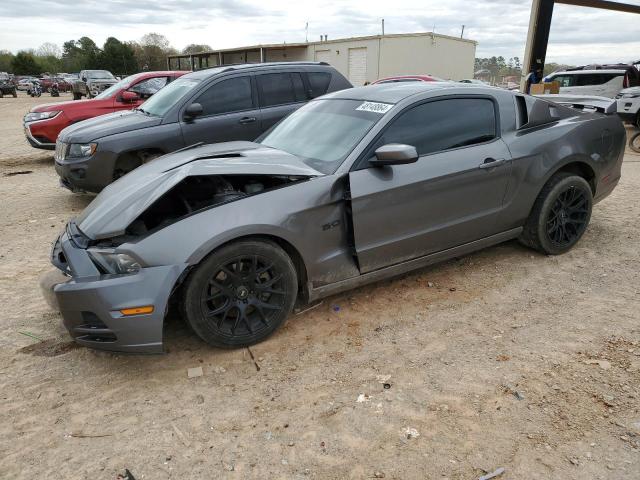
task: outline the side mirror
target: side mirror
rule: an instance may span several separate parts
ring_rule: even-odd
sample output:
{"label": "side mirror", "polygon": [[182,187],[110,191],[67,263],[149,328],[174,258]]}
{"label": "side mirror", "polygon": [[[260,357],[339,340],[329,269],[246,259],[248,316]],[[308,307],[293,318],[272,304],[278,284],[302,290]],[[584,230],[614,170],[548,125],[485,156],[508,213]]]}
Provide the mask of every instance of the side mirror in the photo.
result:
{"label": "side mirror", "polygon": [[186,119],[192,119],[198,116],[203,114],[203,108],[201,104],[199,103],[191,103],[185,110],[184,115]]}
{"label": "side mirror", "polygon": [[369,163],[374,166],[398,165],[414,163],[419,159],[416,148],[412,146],[403,144],[388,144],[380,147],[375,151],[375,157],[369,160]]}
{"label": "side mirror", "polygon": [[140,98],[138,94],[134,92],[130,91],[123,91],[120,97],[123,102],[132,102],[136,101]]}

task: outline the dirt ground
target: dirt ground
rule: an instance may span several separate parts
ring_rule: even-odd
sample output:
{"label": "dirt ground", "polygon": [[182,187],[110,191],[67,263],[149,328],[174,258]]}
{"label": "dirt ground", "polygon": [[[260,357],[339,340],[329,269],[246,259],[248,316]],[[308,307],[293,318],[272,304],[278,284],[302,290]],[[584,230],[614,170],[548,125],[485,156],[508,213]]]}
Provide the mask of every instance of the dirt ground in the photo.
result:
{"label": "dirt ground", "polygon": [[[87,205],[92,197],[71,194],[58,186],[50,153],[31,149],[23,138],[21,118],[32,104],[50,101],[50,97],[33,100],[21,93],[19,99],[0,98],[0,306],[0,477],[16,479],[114,479],[128,467],[136,479],[257,478],[306,479],[473,479],[504,466],[502,479],[639,479],[640,471],[640,155],[626,155],[622,180],[613,195],[595,207],[589,231],[573,251],[558,257],[543,256],[513,242],[328,299],[314,309],[292,317],[286,326],[265,342],[248,350],[223,351],[210,348],[194,337],[174,314],[167,321],[164,356],[113,355],[76,347],[62,327],[60,316],[46,306],[38,287],[38,277],[49,269],[49,246],[68,219]],[[202,377],[188,378],[187,368],[203,367]]]}

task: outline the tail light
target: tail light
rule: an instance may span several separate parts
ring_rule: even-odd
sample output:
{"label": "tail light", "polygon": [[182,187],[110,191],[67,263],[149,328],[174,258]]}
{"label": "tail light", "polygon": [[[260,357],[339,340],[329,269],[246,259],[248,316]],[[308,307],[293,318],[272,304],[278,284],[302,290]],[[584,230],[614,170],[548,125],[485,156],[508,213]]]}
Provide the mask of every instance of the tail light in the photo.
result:
{"label": "tail light", "polygon": [[623,84],[623,88],[629,88],[630,86],[629,77],[629,73],[627,72],[624,77]]}

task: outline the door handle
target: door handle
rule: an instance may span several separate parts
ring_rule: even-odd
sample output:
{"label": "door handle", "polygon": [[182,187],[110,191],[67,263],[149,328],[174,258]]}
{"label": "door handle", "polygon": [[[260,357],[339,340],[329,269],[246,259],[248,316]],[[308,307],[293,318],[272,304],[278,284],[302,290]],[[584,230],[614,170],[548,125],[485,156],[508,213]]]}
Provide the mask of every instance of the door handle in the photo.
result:
{"label": "door handle", "polygon": [[506,161],[505,159],[495,159],[490,157],[485,159],[483,163],[479,165],[480,170],[481,169],[491,169],[502,165],[507,162]]}
{"label": "door handle", "polygon": [[239,124],[243,124],[241,125],[252,123],[257,121],[256,117],[244,117],[239,120]]}

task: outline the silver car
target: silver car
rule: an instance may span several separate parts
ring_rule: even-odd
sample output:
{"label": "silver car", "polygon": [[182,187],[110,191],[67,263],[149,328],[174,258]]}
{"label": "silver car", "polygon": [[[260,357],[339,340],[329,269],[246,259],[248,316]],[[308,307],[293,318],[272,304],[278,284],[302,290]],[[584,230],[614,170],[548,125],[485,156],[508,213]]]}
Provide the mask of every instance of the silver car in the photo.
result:
{"label": "silver car", "polygon": [[197,146],[164,156],[129,173],[102,191],[80,216],[71,221],[55,243],[51,260],[67,277],[53,288],[68,331],[81,345],[127,352],[162,352],[164,318],[170,300],[179,303],[183,317],[199,337],[215,347],[241,347],[259,342],[283,324],[296,302],[306,302],[513,239],[547,254],[561,254],[576,244],[588,226],[593,204],[609,195],[619,181],[625,138],[624,128],[617,116],[594,110],[580,110],[500,89],[451,83],[423,82],[372,86],[341,91],[313,100],[280,122],[256,142],[241,141]]}

